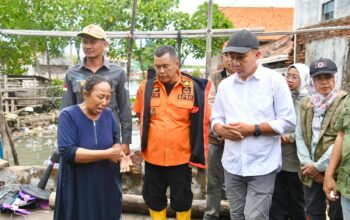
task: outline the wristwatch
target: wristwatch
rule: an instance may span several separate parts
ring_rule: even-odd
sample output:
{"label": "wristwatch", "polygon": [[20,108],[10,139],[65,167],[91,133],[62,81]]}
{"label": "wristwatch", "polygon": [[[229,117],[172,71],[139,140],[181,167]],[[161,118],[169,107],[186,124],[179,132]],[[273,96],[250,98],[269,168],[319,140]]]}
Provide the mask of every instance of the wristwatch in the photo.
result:
{"label": "wristwatch", "polygon": [[255,130],[253,134],[253,136],[255,136],[256,137],[261,135],[261,131],[259,125],[255,125]]}

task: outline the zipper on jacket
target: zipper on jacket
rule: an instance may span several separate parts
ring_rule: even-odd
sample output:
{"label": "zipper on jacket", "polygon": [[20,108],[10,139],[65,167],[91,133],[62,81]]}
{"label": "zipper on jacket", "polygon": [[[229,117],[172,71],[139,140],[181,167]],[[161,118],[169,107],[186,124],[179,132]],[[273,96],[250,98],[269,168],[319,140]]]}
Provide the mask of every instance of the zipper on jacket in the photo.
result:
{"label": "zipper on jacket", "polygon": [[97,139],[96,125],[95,121],[93,121],[94,130],[95,142],[96,148],[98,144]]}

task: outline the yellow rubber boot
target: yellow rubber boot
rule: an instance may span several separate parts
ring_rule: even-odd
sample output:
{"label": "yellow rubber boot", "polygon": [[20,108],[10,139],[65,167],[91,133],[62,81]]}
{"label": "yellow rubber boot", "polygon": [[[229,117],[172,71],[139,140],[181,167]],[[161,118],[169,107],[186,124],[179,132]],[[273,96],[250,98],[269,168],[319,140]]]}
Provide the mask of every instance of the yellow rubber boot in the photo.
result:
{"label": "yellow rubber boot", "polygon": [[176,219],[179,220],[191,220],[191,209],[187,210],[189,211],[180,212],[176,212]]}
{"label": "yellow rubber boot", "polygon": [[166,220],[166,209],[160,210],[162,211],[157,211],[150,209],[149,208],[150,214],[150,216],[152,220]]}

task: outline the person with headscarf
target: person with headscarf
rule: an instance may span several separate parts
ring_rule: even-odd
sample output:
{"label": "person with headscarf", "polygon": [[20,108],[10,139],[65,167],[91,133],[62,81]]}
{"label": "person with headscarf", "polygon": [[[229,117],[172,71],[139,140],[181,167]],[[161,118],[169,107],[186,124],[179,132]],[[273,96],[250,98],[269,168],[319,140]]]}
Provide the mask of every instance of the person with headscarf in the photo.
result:
{"label": "person with headscarf", "polygon": [[[312,62],[310,66],[310,75],[312,79],[310,92],[312,90],[311,99],[300,105],[300,112],[296,132],[296,140],[298,157],[301,165],[300,176],[301,180],[304,185],[304,195],[306,206],[306,213],[310,220],[326,220],[326,207],[327,209],[326,198],[323,189],[324,173],[328,165],[333,146],[337,136],[337,132],[334,126],[343,108],[347,94],[346,92],[337,89],[336,84],[337,65],[331,60],[326,58],[322,58]],[[335,201],[329,201],[329,206],[328,215],[331,220],[338,220],[342,219],[341,207],[339,200]]]}
{"label": "person with headscarf", "polygon": [[[295,140],[295,133],[290,133],[281,135],[282,149],[282,170],[276,175],[275,185],[270,212],[269,219],[272,220],[287,219],[289,215],[291,220],[300,220],[305,219],[305,203],[303,190],[303,186],[300,180],[298,173],[300,165],[297,155],[297,150]],[[310,76],[309,75],[309,68],[306,64],[297,63],[289,66],[286,71],[285,77],[292,96],[296,114],[299,112],[300,105],[309,98],[308,88]]]}

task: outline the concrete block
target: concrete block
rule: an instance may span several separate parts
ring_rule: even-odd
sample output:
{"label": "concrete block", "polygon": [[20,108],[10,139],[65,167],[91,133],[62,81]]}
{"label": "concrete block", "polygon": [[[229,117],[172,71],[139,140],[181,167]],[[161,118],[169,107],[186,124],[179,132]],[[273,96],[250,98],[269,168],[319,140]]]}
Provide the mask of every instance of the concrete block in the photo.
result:
{"label": "concrete block", "polygon": [[5,160],[1,159],[0,160],[0,170],[1,170],[9,166],[9,162]]}

